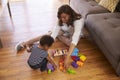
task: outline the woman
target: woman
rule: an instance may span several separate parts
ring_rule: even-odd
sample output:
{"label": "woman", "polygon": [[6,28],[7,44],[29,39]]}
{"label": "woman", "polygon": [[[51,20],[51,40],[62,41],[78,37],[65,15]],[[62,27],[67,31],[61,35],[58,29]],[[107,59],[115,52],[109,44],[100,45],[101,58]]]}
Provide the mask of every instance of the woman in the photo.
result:
{"label": "woman", "polygon": [[[51,32],[50,34],[55,40],[56,38],[56,37],[61,41],[64,43],[68,46],[69,46],[69,50],[67,56],[65,60],[65,68],[67,69],[69,66],[69,62],[70,56],[77,44],[82,33],[82,29],[84,25],[84,19],[82,19],[80,14],[78,14],[68,5],[62,5],[58,10],[57,16],[58,18],[58,24],[54,29],[51,35]],[[37,41],[39,41],[39,40],[41,36],[40,36],[38,37],[37,37],[28,41],[21,43],[17,45],[17,51],[18,51],[25,47],[26,45],[26,47],[32,44]]]}

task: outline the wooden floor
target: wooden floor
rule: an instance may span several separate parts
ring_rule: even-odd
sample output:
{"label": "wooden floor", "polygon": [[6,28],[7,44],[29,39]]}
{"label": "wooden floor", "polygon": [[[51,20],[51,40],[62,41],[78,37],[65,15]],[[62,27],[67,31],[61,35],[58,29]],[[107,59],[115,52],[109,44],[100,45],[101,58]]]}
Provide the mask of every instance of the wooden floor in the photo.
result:
{"label": "wooden floor", "polygon": [[[18,54],[15,53],[14,48],[14,47],[17,42],[26,40],[39,35],[45,34],[47,31],[52,30],[53,26],[54,27],[57,20],[56,13],[57,13],[57,9],[60,5],[64,3],[68,3],[68,1],[66,0],[23,0],[20,2],[19,1],[11,3],[12,17],[12,22],[8,14],[7,8],[4,12],[3,16],[1,17],[0,18],[0,38],[2,39],[3,45],[4,48],[0,49],[0,80],[120,80],[115,74],[114,70],[113,69],[107,60],[99,49],[92,43],[89,40],[85,39],[81,39],[77,47],[78,47],[81,52],[82,53],[87,56],[87,60],[82,68],[74,69],[78,72],[74,75],[72,75],[58,71],[56,71],[51,74],[47,74],[46,72],[40,73],[39,70],[32,70],[27,64],[27,60],[30,54],[28,53],[24,50],[22,51]],[[55,43],[52,48],[55,48],[66,47],[64,44],[58,41],[58,42]]]}

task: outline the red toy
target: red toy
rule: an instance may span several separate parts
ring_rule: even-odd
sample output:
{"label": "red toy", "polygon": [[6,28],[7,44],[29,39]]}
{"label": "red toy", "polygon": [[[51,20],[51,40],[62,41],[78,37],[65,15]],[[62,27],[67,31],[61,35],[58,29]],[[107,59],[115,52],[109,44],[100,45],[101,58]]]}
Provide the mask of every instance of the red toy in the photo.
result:
{"label": "red toy", "polygon": [[77,56],[71,56],[72,60],[76,62],[80,60],[81,59]]}
{"label": "red toy", "polygon": [[64,61],[65,57],[63,56],[61,56],[59,63],[59,67],[60,71],[64,72],[65,70],[64,65]]}
{"label": "red toy", "polygon": [[78,57],[76,56],[71,56],[72,60],[75,61],[75,59]]}

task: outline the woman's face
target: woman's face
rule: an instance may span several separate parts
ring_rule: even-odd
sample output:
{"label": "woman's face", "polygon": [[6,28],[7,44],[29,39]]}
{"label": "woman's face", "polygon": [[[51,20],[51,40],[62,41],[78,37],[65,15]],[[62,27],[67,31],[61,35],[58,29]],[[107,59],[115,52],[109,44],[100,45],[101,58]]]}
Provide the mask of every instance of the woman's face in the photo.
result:
{"label": "woman's face", "polygon": [[62,13],[60,17],[60,19],[61,19],[63,23],[67,23],[69,20],[70,16],[68,14],[64,13]]}

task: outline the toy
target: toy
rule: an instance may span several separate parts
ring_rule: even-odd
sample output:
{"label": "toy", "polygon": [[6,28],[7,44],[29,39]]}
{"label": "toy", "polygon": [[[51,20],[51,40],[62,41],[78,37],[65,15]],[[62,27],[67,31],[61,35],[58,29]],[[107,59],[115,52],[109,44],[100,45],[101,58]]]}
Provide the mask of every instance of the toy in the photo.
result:
{"label": "toy", "polygon": [[74,68],[78,68],[78,64],[75,64],[77,63],[73,61],[71,64]]}
{"label": "toy", "polygon": [[59,67],[60,71],[64,71],[64,63],[63,62],[59,62]]}
{"label": "toy", "polygon": [[67,49],[57,49],[54,54],[54,56],[59,56],[63,55],[67,53]]}
{"label": "toy", "polygon": [[74,61],[76,62],[80,60],[79,56],[78,58],[77,56]]}
{"label": "toy", "polygon": [[80,58],[76,56],[71,56],[72,60],[75,61],[75,62],[80,60]]}
{"label": "toy", "polygon": [[78,53],[74,53],[74,52],[70,55],[73,56],[78,56]]}
{"label": "toy", "polygon": [[79,50],[76,48],[72,51],[74,52],[70,55],[73,56],[78,56],[78,54]]}
{"label": "toy", "polygon": [[76,64],[80,66],[81,67],[82,67],[84,63],[81,61],[77,61]]}
{"label": "toy", "polygon": [[49,68],[48,73],[49,74],[53,73],[52,72]]}
{"label": "toy", "polygon": [[78,56],[71,56],[72,60],[74,61],[77,57]]}
{"label": "toy", "polygon": [[74,68],[78,68],[79,65],[81,68],[84,64],[85,59],[86,61],[86,56],[83,55],[79,53],[77,56],[71,56],[71,57],[73,61],[71,64]]}
{"label": "toy", "polygon": [[69,68],[67,71],[69,74],[75,74],[77,73],[73,70]]}
{"label": "toy", "polygon": [[82,55],[80,56],[80,60],[84,62],[86,60],[86,56]]}
{"label": "toy", "polygon": [[66,54],[68,50],[68,48],[64,48],[64,49],[59,48],[57,49],[52,49],[48,50],[48,53],[50,53],[50,55],[54,57],[55,56],[61,56]]}
{"label": "toy", "polygon": [[79,53],[78,56],[79,57],[83,54]]}
{"label": "toy", "polygon": [[79,52],[78,48],[74,48],[74,51],[72,52],[78,53]]}
{"label": "toy", "polygon": [[54,66],[50,63],[47,64],[48,74],[49,74],[54,71]]}
{"label": "toy", "polygon": [[60,71],[64,71],[63,72],[65,71],[64,65],[64,61],[65,57],[63,56],[61,56],[59,63],[59,67]]}

